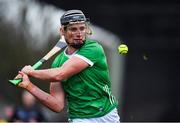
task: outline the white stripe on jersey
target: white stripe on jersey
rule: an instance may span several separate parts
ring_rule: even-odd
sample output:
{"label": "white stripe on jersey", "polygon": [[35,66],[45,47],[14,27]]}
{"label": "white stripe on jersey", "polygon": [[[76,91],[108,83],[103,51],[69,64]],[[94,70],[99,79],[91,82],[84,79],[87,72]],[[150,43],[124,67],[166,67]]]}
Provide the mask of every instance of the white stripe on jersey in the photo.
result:
{"label": "white stripe on jersey", "polygon": [[92,67],[94,64],[92,61],[85,57],[81,55],[77,54],[73,55],[76,56],[80,58],[86,62]]}

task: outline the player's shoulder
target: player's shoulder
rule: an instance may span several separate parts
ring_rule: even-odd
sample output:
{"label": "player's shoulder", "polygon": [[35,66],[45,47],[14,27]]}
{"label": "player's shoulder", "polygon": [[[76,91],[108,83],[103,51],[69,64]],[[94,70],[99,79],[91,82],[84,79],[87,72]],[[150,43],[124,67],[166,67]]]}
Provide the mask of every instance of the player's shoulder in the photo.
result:
{"label": "player's shoulder", "polygon": [[59,63],[63,57],[64,53],[63,52],[65,51],[63,51],[57,55],[54,59],[52,63],[51,67],[54,67],[52,68],[59,66]]}
{"label": "player's shoulder", "polygon": [[78,51],[78,53],[85,54],[90,54],[88,55],[92,54],[95,55],[99,55],[103,53],[104,51],[102,47],[98,42],[97,40],[90,39],[86,39],[85,45],[82,46],[84,47],[81,47]]}
{"label": "player's shoulder", "polygon": [[102,47],[100,43],[96,40],[88,38],[86,41],[86,43],[85,43],[87,47],[94,47],[95,48]]}
{"label": "player's shoulder", "polygon": [[60,58],[64,55],[64,51],[62,51],[58,54],[57,55],[55,58],[56,59],[62,59]]}

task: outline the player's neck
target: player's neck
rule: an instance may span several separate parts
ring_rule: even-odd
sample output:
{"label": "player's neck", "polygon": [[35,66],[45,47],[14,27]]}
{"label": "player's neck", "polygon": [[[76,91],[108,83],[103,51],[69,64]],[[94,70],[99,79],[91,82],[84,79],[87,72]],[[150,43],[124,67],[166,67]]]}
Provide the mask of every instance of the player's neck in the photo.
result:
{"label": "player's neck", "polygon": [[66,54],[70,55],[74,53],[77,49],[74,48],[70,46],[69,45],[66,51]]}

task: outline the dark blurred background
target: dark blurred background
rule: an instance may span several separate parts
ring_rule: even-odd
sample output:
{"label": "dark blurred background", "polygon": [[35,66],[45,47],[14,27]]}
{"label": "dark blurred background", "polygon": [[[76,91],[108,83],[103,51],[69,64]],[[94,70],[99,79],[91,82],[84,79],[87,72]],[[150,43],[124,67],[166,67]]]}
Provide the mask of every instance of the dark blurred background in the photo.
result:
{"label": "dark blurred background", "polygon": [[[180,58],[179,60],[180,48],[180,1],[156,0],[147,1],[139,0],[123,0],[125,1],[117,0],[78,0],[74,1],[66,0],[38,0],[42,3],[47,3],[65,10],[74,9],[81,9],[84,13],[90,17],[92,23],[111,31],[121,37],[122,41],[128,45],[129,51],[125,58],[125,71],[122,90],[123,97],[120,101],[119,111],[122,122],[139,121],[157,121],[155,122],[164,121],[180,121],[180,94],[179,68]],[[36,60],[42,56],[43,52],[34,58],[30,58]],[[5,59],[6,55],[1,53],[0,59]],[[6,48],[4,43],[0,42],[2,48]],[[28,55],[34,54],[34,52],[27,52]],[[26,64],[29,59],[23,59]],[[18,64],[20,60],[14,59]],[[0,79],[5,79],[2,71],[1,70],[3,76]],[[4,67],[8,70],[8,66],[2,66]],[[16,64],[16,66],[24,66]],[[5,52],[9,54],[9,51]],[[5,91],[5,87],[4,90],[0,90],[1,91]],[[5,51],[6,49],[1,50]]]}
{"label": "dark blurred background", "polygon": [[180,46],[180,1],[156,0],[147,1],[139,0],[133,1],[135,0],[95,0],[87,1],[77,0],[73,2],[69,0],[61,1],[56,1],[42,0],[66,10],[80,8],[91,17],[91,22],[101,26],[119,35],[129,47],[129,52],[126,58],[126,66],[123,93],[123,104],[120,108],[121,120],[124,121],[180,121],[180,83],[178,74],[180,59],[179,60]]}

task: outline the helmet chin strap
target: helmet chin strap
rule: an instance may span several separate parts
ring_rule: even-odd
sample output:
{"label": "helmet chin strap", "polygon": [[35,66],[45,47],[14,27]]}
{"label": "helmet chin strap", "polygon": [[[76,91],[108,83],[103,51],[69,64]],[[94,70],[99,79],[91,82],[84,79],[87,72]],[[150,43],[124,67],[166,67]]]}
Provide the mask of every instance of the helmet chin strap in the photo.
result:
{"label": "helmet chin strap", "polygon": [[76,49],[80,49],[85,43],[85,39],[83,42],[84,43],[70,43],[67,41],[66,41],[68,45]]}

